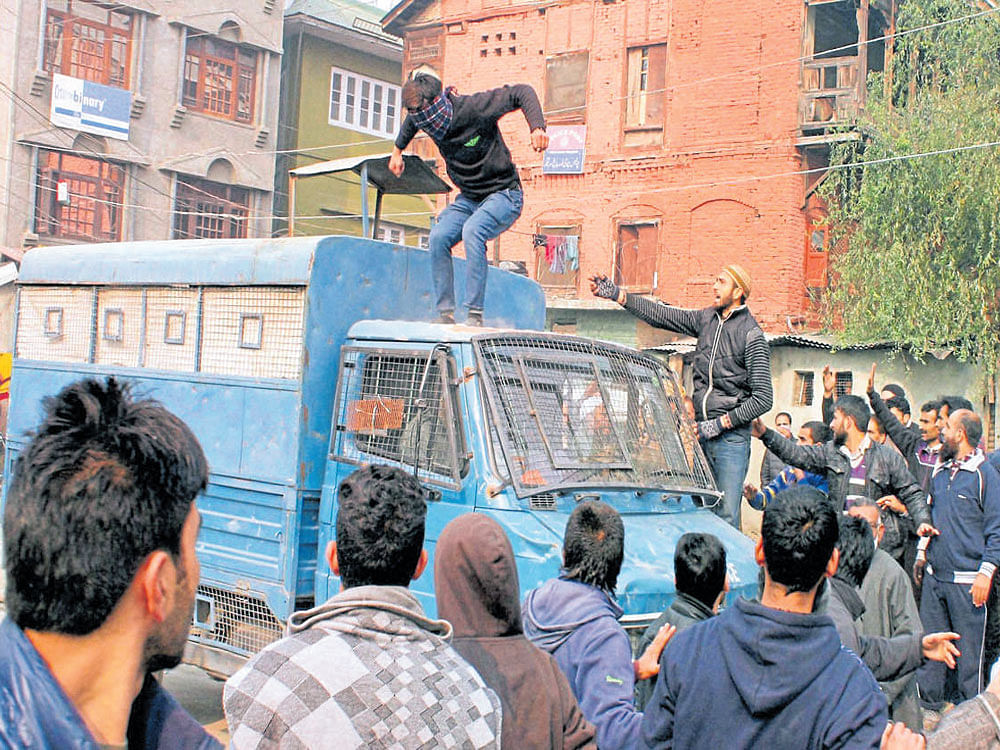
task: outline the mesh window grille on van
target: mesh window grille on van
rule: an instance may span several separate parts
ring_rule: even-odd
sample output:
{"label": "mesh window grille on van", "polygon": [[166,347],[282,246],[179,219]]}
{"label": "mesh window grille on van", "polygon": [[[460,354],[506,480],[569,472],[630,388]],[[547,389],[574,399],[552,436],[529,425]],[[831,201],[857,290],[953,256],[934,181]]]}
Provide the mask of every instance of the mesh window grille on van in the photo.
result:
{"label": "mesh window grille on van", "polygon": [[443,352],[358,349],[349,347],[343,350],[334,427],[337,434],[334,453],[337,459],[353,463],[367,462],[366,456],[376,456],[407,468],[417,465],[419,478],[440,484],[457,485],[467,465],[458,420],[453,388],[446,381],[445,374],[449,368],[449,360]]}

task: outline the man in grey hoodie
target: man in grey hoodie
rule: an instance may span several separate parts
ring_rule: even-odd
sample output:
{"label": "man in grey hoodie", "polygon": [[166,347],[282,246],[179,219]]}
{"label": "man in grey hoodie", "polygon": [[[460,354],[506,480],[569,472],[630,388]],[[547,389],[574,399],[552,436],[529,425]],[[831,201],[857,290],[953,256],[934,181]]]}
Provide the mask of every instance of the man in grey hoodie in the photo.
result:
{"label": "man in grey hoodie", "polygon": [[368,465],[351,474],[339,487],[335,540],[325,551],[333,573],[341,577],[341,592],[318,607],[291,615],[287,636],[263,649],[227,682],[223,696],[233,749],[254,748],[405,748],[429,746],[499,749],[501,722],[500,700],[470,665],[448,644],[453,630],[446,621],[428,619],[407,584],[424,572],[428,555],[423,548],[426,508],[423,488],[414,477],[394,467]]}

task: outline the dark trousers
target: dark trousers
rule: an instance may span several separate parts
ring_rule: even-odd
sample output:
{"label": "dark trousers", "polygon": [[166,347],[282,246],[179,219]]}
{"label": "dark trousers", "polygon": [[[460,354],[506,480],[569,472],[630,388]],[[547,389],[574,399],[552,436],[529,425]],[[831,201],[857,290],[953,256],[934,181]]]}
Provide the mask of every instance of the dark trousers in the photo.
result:
{"label": "dark trousers", "polygon": [[982,662],[987,610],[985,606],[974,607],[970,592],[971,584],[944,582],[927,573],[924,577],[920,602],[920,615],[925,633],[952,631],[961,635],[957,645],[961,653],[953,674],[943,663],[928,661],[918,671],[918,682],[923,699],[932,708],[944,701],[955,703],[975,697],[984,687]]}

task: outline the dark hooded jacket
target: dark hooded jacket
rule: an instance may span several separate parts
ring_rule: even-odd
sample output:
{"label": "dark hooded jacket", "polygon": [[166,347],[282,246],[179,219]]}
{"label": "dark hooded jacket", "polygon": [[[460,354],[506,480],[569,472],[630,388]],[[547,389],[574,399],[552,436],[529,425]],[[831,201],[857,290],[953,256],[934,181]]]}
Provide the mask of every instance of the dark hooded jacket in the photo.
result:
{"label": "dark hooded jacket", "polygon": [[478,671],[484,682],[498,694],[502,705],[501,747],[505,750],[595,748],[594,727],[586,721],[565,677],[552,657],[529,642],[522,632],[519,585],[512,547],[502,529],[493,519],[478,513],[457,517],[445,527],[437,543],[435,557],[435,591],[439,616],[449,621],[453,628],[452,646]]}
{"label": "dark hooded jacket", "polygon": [[586,718],[596,726],[598,747],[624,750],[638,746],[642,714],[634,705],[634,670],[629,638],[618,620],[623,614],[621,607],[605,592],[595,586],[560,577],[528,593],[523,611],[525,634],[533,643],[553,655],[559,667],[566,676]]}
{"label": "dark hooded jacket", "polygon": [[642,737],[647,747],[656,748],[843,748],[878,748],[887,722],[887,704],[873,677],[856,656],[843,648],[833,623],[826,615],[789,613],[741,598],[729,609],[676,635],[664,650],[659,678],[643,719]]}

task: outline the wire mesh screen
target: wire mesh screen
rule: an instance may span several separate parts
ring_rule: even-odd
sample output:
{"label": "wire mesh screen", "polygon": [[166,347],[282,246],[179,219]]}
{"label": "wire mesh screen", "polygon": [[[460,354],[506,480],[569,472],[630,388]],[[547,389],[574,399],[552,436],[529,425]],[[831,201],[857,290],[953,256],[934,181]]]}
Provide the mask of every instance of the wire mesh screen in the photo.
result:
{"label": "wire mesh screen", "polygon": [[302,369],[305,292],[303,288],[242,287],[238,288],[205,288],[203,300],[201,353],[201,372],[258,377],[298,379]]}
{"label": "wire mesh screen", "polygon": [[447,384],[448,357],[438,349],[427,351],[412,351],[346,348],[342,356],[336,420],[337,439],[335,447],[336,457],[353,462],[367,461],[372,456],[409,468],[416,466],[420,477],[438,483],[457,484],[465,466],[465,459],[461,451],[461,431],[457,426],[453,388]]}
{"label": "wire mesh screen", "polygon": [[198,642],[223,645],[250,656],[283,636],[283,626],[262,598],[255,595],[225,590],[210,586],[198,585],[195,618],[196,623],[190,630],[191,639]]}
{"label": "wire mesh screen", "polygon": [[90,362],[94,332],[94,290],[89,288],[70,288],[62,286],[22,286],[19,293],[17,330],[16,335],[16,357],[29,359],[71,362]]}
{"label": "wire mesh screen", "polygon": [[475,339],[475,346],[494,423],[493,436],[499,440],[512,481],[520,494],[531,494],[561,488],[596,485],[653,487],[671,491],[696,492],[715,489],[715,484],[695,435],[694,424],[685,416],[681,392],[673,373],[652,359],[625,348],[574,337],[506,334]]}
{"label": "wire mesh screen", "polygon": [[144,364],[149,368],[191,372],[195,371],[197,363],[199,289],[190,288],[149,288],[146,293],[146,322]]}

